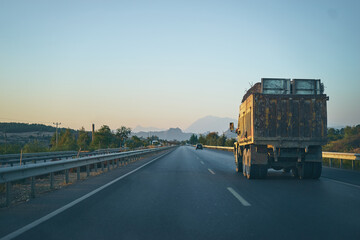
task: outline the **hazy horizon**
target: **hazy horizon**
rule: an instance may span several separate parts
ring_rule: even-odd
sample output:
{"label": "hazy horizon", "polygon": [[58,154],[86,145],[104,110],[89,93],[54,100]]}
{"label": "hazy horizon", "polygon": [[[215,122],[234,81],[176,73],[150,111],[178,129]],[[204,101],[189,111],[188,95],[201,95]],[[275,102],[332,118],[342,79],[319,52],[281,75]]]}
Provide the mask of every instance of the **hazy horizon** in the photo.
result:
{"label": "hazy horizon", "polygon": [[360,75],[360,1],[294,1],[280,0],[274,1],[108,1],[0,1],[0,117],[0,122],[14,122],[41,123],[50,125],[54,122],[62,122],[61,127],[90,130],[93,122],[97,127],[108,125],[113,129],[123,126],[134,128],[138,125],[163,129],[178,127],[184,130],[197,120],[209,115],[236,119],[242,96],[252,83],[257,83],[262,77],[303,78],[321,79],[325,86],[325,93],[331,98],[328,102],[328,126],[352,126],[360,123],[360,111],[354,106],[359,103]]}

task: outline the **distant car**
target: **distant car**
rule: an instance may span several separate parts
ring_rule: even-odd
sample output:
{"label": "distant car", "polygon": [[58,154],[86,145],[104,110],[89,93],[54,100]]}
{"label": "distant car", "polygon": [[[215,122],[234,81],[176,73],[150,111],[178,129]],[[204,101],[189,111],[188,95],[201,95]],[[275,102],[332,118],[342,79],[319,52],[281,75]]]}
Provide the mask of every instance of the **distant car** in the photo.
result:
{"label": "distant car", "polygon": [[202,151],[203,147],[202,144],[197,144],[196,146],[196,150],[199,149],[201,149]]}

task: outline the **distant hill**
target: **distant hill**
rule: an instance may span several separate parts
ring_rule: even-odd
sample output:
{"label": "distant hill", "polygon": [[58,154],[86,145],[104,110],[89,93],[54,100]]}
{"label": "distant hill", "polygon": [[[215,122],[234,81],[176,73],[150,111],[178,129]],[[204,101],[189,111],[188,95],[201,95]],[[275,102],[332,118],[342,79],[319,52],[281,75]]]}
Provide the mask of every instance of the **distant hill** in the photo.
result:
{"label": "distant hill", "polygon": [[[18,133],[37,132],[55,132],[56,128],[53,126],[46,125],[42,124],[31,124],[25,123],[7,122],[4,122],[0,123],[0,132],[5,133]],[[68,128],[58,128],[58,131],[66,130]],[[71,129],[69,130],[74,133],[78,131],[77,130]]]}
{"label": "distant hill", "polygon": [[175,140],[182,141],[189,140],[192,134],[193,133],[185,133],[179,128],[171,128],[165,131],[155,131],[146,132],[144,131],[135,133],[137,132],[135,132],[130,135],[136,135],[134,136],[145,138],[153,136],[156,136],[164,140],[170,140],[168,141]]}
{"label": "distant hill", "polygon": [[[54,134],[56,132],[56,128],[52,126],[48,126],[43,124],[37,124],[19,123],[12,122],[8,123],[0,123],[0,145],[5,143],[12,144],[24,144],[36,140],[40,142],[46,143],[46,145],[49,145],[51,138]],[[58,131],[60,132],[66,130],[66,128],[59,128]],[[76,130],[70,129],[71,132],[76,134],[77,132]]]}
{"label": "distant hill", "polygon": [[143,127],[139,125],[135,127],[135,128],[131,131],[135,133],[142,132],[148,132],[152,131],[150,132],[157,131],[163,131],[166,129],[162,129],[153,127]]}
{"label": "distant hill", "polygon": [[34,124],[20,123],[11,122],[7,123],[0,123],[0,132],[7,133],[15,133],[34,132],[55,132],[56,130],[56,128],[52,126],[49,126],[41,124]]}
{"label": "distant hill", "polygon": [[238,122],[234,119],[228,118],[224,118],[213,116],[207,116],[202,118],[201,118],[196,121],[192,124],[186,129],[183,131],[188,132],[199,133],[216,132],[220,135],[227,131],[229,128],[229,123],[233,121],[236,126]]}

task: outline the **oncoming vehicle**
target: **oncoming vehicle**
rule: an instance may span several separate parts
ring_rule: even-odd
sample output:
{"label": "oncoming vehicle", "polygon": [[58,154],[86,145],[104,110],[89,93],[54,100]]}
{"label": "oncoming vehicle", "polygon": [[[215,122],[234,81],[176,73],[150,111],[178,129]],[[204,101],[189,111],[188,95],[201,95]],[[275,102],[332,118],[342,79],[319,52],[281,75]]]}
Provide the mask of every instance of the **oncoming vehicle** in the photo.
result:
{"label": "oncoming vehicle", "polygon": [[203,147],[202,144],[197,144],[196,146],[196,150],[199,149],[201,149],[202,151]]}

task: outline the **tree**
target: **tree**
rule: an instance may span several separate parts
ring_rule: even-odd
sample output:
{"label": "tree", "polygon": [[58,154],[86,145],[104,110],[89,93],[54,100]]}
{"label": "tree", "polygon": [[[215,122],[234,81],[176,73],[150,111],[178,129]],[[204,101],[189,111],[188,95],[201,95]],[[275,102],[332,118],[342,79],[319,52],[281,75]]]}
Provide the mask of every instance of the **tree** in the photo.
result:
{"label": "tree", "polygon": [[30,142],[24,145],[23,152],[26,153],[44,152],[48,151],[48,147],[41,143],[36,140],[32,142]]}
{"label": "tree", "polygon": [[78,136],[77,143],[78,147],[82,149],[83,150],[88,150],[89,148],[90,142],[91,140],[89,135],[85,130],[83,126],[79,131]]}
{"label": "tree", "polygon": [[227,139],[225,135],[224,134],[220,136],[217,140],[217,146],[225,146],[226,139]]}
{"label": "tree", "polygon": [[198,139],[197,135],[193,134],[192,134],[189,140],[189,143],[193,145],[196,145],[194,144],[198,143]]}
{"label": "tree", "polygon": [[206,139],[204,135],[200,134],[198,141],[200,143],[204,145],[208,144],[207,143]]}
{"label": "tree", "polygon": [[103,125],[99,130],[94,133],[94,138],[91,144],[91,147],[95,149],[109,148],[113,141],[113,135],[108,125]]}
{"label": "tree", "polygon": [[127,147],[130,147],[128,148],[133,149],[144,146],[146,143],[140,139],[140,138],[136,136],[132,136],[127,142]]}
{"label": "tree", "polygon": [[228,139],[227,139],[225,143],[225,146],[230,147],[234,147],[234,143],[236,142],[236,139],[232,138]]}
{"label": "tree", "polygon": [[74,150],[78,150],[74,135],[71,133],[70,129],[66,129],[65,131],[61,131],[60,134],[59,141],[58,139],[58,144],[56,147],[56,134],[55,132],[51,140],[52,147],[51,150],[59,151]]}
{"label": "tree", "polygon": [[217,141],[219,137],[217,133],[218,132],[210,132],[206,137],[206,144],[208,145],[215,146],[217,145]]}
{"label": "tree", "polygon": [[131,133],[131,129],[124,126],[122,126],[116,130],[116,135],[115,133],[116,141],[117,145],[121,147],[123,146],[125,142],[128,138]]}

